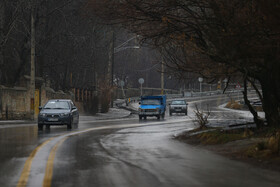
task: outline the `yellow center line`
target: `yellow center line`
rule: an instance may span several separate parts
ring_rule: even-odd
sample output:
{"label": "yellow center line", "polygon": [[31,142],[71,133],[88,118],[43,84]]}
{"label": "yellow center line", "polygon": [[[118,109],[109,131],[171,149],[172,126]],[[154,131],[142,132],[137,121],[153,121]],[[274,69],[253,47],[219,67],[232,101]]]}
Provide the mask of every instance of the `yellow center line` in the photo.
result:
{"label": "yellow center line", "polygon": [[27,184],[30,172],[32,162],[37,152],[44,146],[52,140],[55,138],[53,137],[54,138],[50,138],[38,146],[32,151],[27,160],[25,163],[24,167],[21,174],[20,178],[17,184],[17,187],[25,187]]}
{"label": "yellow center line", "polygon": [[53,174],[53,165],[55,157],[56,151],[58,148],[69,136],[67,136],[61,140],[56,144],[55,145],[52,149],[48,158],[47,164],[46,167],[45,174],[43,182],[43,187],[51,187],[51,183]]}
{"label": "yellow center line", "polygon": [[[25,163],[24,167],[17,185],[17,187],[26,187],[30,172],[32,162],[37,152],[44,146],[55,138],[61,137],[62,136],[66,136],[56,144],[55,145],[52,149],[50,154],[48,158],[43,184],[44,187],[50,187],[53,173],[53,164],[56,152],[56,151],[61,144],[68,138],[79,134],[86,133],[91,131],[109,129],[123,128],[147,126],[153,124],[162,124],[173,123],[176,121],[167,121],[165,122],[157,122],[147,123],[136,126],[136,124],[132,124],[118,125],[102,127],[96,127],[78,131],[70,133],[67,133],[50,138],[34,149]],[[182,120],[177,120],[176,122],[190,121],[188,120],[190,119],[186,119]]]}

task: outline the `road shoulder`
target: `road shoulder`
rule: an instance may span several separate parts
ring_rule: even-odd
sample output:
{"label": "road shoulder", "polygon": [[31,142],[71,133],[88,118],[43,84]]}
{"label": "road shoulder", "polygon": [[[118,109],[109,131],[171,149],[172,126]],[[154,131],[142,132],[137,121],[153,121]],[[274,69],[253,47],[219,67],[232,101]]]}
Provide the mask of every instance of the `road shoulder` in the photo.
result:
{"label": "road shoulder", "polygon": [[[210,129],[202,131],[198,129],[182,133],[176,136],[175,139],[196,146],[207,149],[221,155],[228,157],[228,158],[248,163],[261,168],[275,171],[280,172],[280,163],[279,140],[279,128],[274,132],[268,136],[268,132],[261,132],[255,129],[247,130],[249,129],[228,130],[214,129],[216,130]],[[275,150],[275,145],[277,146]]]}

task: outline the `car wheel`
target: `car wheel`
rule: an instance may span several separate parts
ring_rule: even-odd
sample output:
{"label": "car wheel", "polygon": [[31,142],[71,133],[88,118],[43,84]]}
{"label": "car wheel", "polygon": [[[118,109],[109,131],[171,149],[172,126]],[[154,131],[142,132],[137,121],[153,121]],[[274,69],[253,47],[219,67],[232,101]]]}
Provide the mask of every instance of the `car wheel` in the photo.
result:
{"label": "car wheel", "polygon": [[67,129],[72,129],[72,126],[73,120],[72,118],[69,124],[67,124]]}
{"label": "car wheel", "polygon": [[158,115],[157,117],[158,121],[160,119],[160,115]]}
{"label": "car wheel", "polygon": [[79,123],[79,119],[78,119],[76,124],[75,122],[75,128],[78,128]]}
{"label": "car wheel", "polygon": [[185,112],[185,115],[188,115],[188,112]]}
{"label": "car wheel", "polygon": [[144,120],[148,119],[146,118],[148,117],[144,116]]}
{"label": "car wheel", "polygon": [[42,124],[38,124],[38,130],[43,130],[43,125]]}
{"label": "car wheel", "polygon": [[142,116],[139,115],[139,120],[142,120]]}
{"label": "car wheel", "polygon": [[165,116],[164,112],[161,117],[162,117],[163,120]]}

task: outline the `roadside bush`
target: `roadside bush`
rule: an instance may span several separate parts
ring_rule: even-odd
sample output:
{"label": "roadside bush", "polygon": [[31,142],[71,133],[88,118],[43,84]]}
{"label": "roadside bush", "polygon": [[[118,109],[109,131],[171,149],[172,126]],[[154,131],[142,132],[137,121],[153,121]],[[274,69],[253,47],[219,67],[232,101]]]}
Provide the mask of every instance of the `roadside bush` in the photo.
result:
{"label": "roadside bush", "polygon": [[208,127],[205,125],[209,122],[208,119],[210,115],[210,111],[209,109],[205,112],[201,110],[199,110],[197,105],[195,105],[195,109],[196,108],[194,111],[195,115],[195,119],[193,121],[198,124],[200,129],[204,129]]}
{"label": "roadside bush", "polygon": [[98,96],[94,96],[92,100],[90,101],[85,102],[83,103],[84,105],[85,112],[92,115],[96,114],[98,112],[98,108],[99,104]]}
{"label": "roadside bush", "polygon": [[228,102],[226,106],[226,108],[235,109],[239,110],[242,109],[243,106],[238,102],[234,100],[232,100]]}
{"label": "roadside bush", "polygon": [[247,128],[244,130],[243,136],[244,138],[252,136],[254,133],[253,131]]}
{"label": "roadside bush", "polygon": [[112,97],[113,89],[113,88],[107,81],[103,81],[99,84],[100,86],[100,95],[101,93],[100,97],[101,111],[99,112],[103,113],[107,113],[109,110]]}
{"label": "roadside bush", "polygon": [[267,145],[268,149],[269,149],[273,152],[271,153],[278,154],[279,154],[280,148],[280,132],[278,132],[273,136],[271,136],[268,140]]}
{"label": "roadside bush", "polygon": [[100,98],[101,104],[101,111],[99,112],[103,113],[107,113],[109,110],[111,99],[111,94],[107,93],[109,92],[104,92],[101,96],[101,100]]}
{"label": "roadside bush", "polygon": [[269,135],[263,141],[259,142],[250,148],[246,151],[246,155],[249,157],[260,158],[267,158],[273,156],[280,155],[280,131],[277,132]]}
{"label": "roadside bush", "polygon": [[[238,102],[232,99],[226,104],[226,106],[224,107],[237,110],[248,109],[246,105],[241,104]],[[255,105],[251,106],[257,111],[262,112],[260,111],[264,111],[263,110],[262,106],[253,106]]]}
{"label": "roadside bush", "polygon": [[262,141],[258,143],[257,142],[256,149],[257,150],[261,151],[266,149],[267,147],[266,142]]}

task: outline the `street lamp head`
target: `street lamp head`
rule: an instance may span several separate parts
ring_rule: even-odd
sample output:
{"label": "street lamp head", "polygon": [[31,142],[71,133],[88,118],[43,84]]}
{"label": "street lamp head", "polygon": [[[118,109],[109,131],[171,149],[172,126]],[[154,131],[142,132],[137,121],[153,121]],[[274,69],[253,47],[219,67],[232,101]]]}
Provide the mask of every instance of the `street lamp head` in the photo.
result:
{"label": "street lamp head", "polygon": [[200,76],[198,79],[199,82],[202,82],[203,80],[202,76],[201,78]]}

